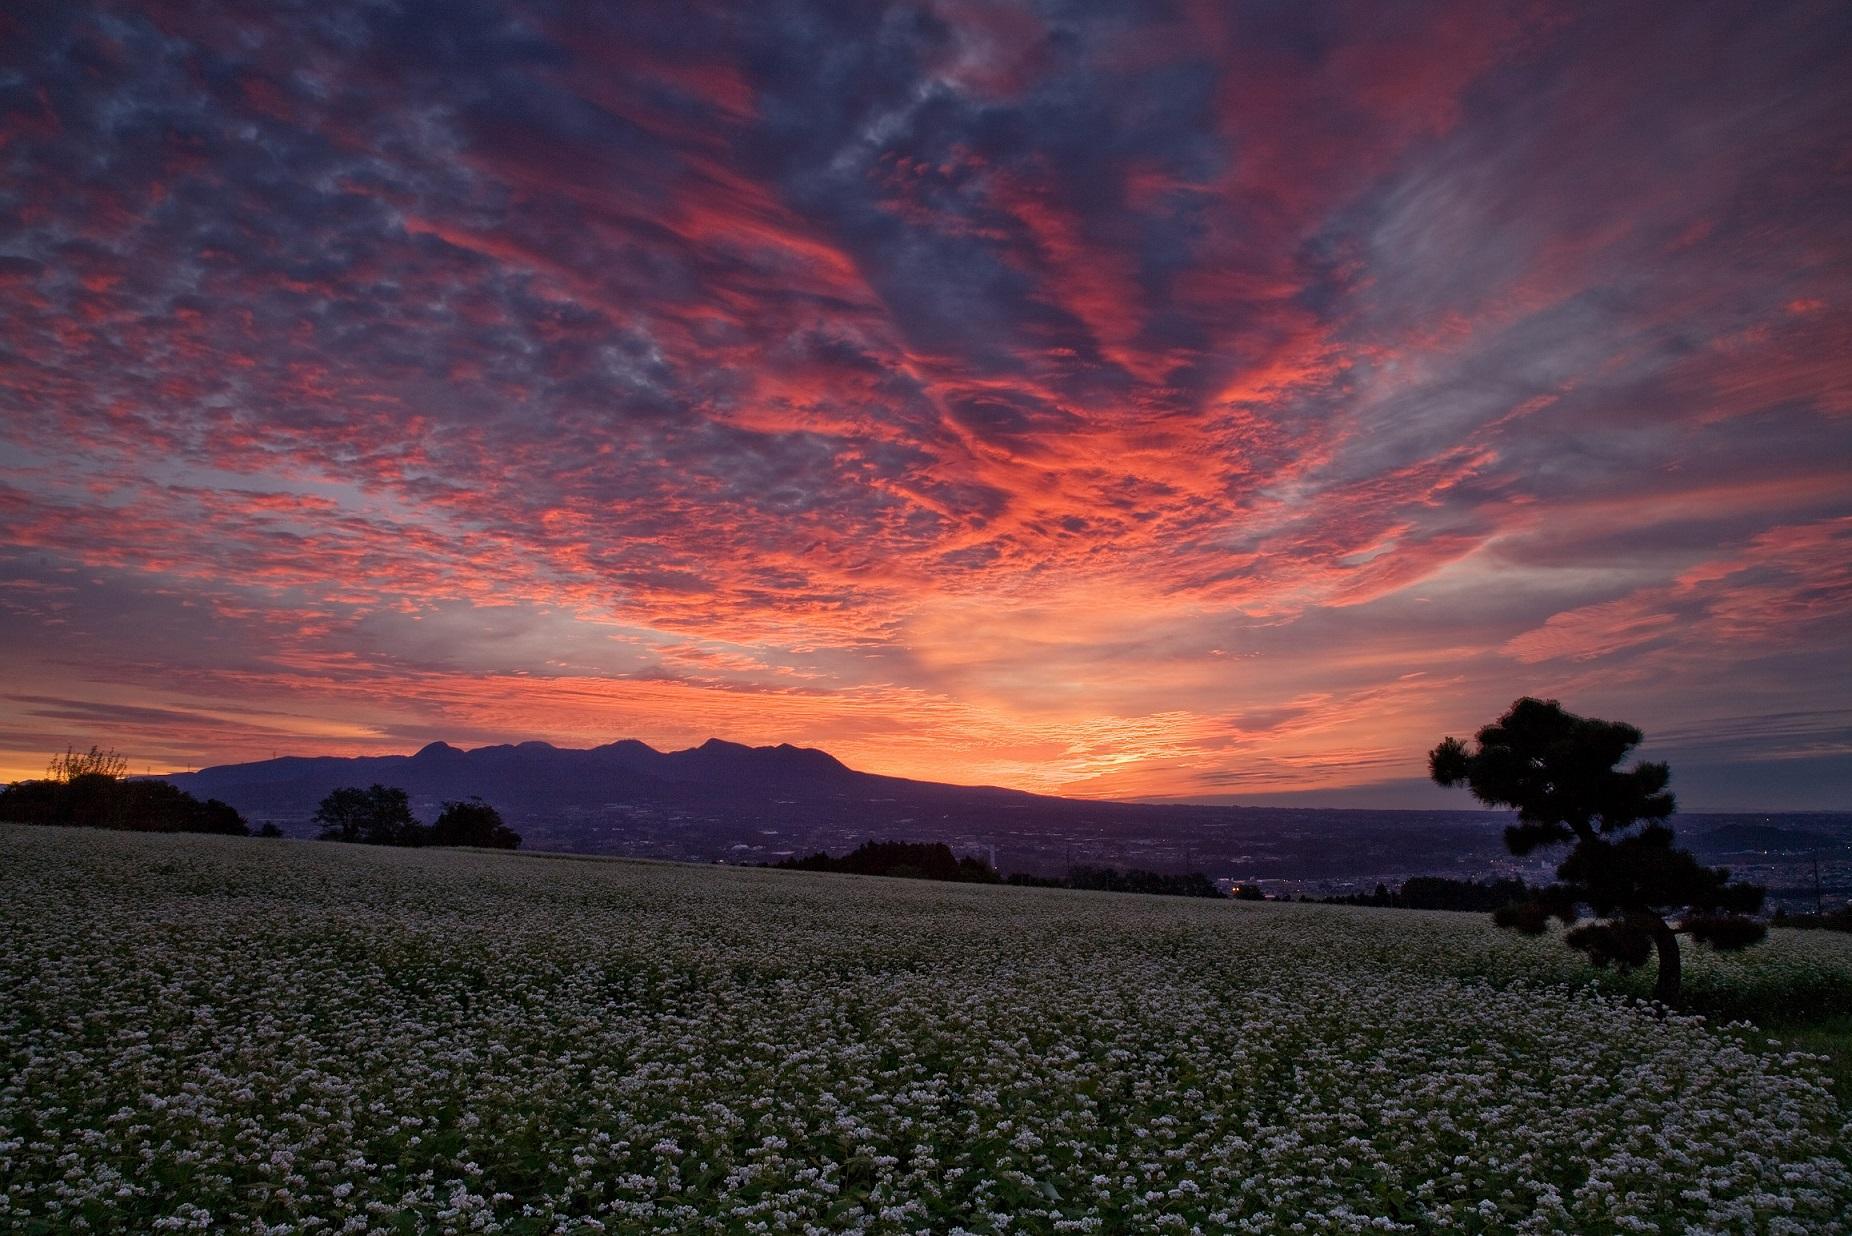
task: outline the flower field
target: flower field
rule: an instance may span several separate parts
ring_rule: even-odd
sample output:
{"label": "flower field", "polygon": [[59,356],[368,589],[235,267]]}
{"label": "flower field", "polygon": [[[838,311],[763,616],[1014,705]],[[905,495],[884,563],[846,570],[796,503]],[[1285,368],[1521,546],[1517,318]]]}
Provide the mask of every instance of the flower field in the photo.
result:
{"label": "flower field", "polygon": [[[1656,1015],[1620,997],[1561,984],[1587,974],[1561,945],[1498,933],[1480,916],[1218,902],[525,856],[0,827],[0,1231],[462,1232],[1844,1232],[1852,1229],[1852,1131],[1813,1059],[1744,1026]],[[1852,940],[1783,931],[1748,955],[1689,959],[1688,984],[1709,1002],[1809,1000],[1852,988]]]}

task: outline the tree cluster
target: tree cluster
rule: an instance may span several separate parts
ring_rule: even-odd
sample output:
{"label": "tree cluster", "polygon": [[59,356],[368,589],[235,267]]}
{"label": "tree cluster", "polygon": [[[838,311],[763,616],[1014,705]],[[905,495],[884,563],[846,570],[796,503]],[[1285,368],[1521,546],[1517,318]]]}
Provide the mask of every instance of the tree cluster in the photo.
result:
{"label": "tree cluster", "polygon": [[[1703,867],[1689,851],[1675,848],[1673,830],[1664,823],[1676,809],[1666,764],[1644,762],[1624,770],[1617,767],[1644,738],[1635,726],[1570,714],[1554,700],[1518,699],[1500,719],[1480,729],[1471,745],[1449,736],[1430,752],[1430,775],[1442,786],[1465,785],[1483,804],[1517,809],[1519,821],[1505,832],[1506,847],[1518,857],[1560,843],[1572,847],[1557,871],[1558,883],[1532,891],[1529,899],[1495,911],[1496,924],[1527,934],[1542,934],[1553,917],[1569,928],[1564,939],[1598,966],[1639,967],[1658,954],[1655,999],[1675,1005],[1681,989],[1680,935],[1724,951],[1745,948],[1763,938],[1767,929],[1751,915],[1761,907],[1765,890],[1731,880],[1728,869]],[[1581,922],[1585,909],[1594,921]]]}
{"label": "tree cluster", "polygon": [[1784,909],[1777,909],[1772,920],[1774,926],[1808,930],[1824,930],[1852,933],[1852,906],[1819,913],[1806,913],[1790,914]]}
{"label": "tree cluster", "polygon": [[428,826],[420,824],[412,814],[405,790],[376,784],[367,788],[345,787],[334,790],[321,801],[313,818],[319,830],[319,839],[364,844],[408,847],[443,846],[514,849],[521,845],[521,837],[506,826],[496,809],[479,798],[445,803],[436,821]]}
{"label": "tree cluster", "polygon": [[1324,904],[1470,912],[1493,912],[1512,904],[1527,901],[1533,892],[1520,877],[1482,881],[1423,876],[1410,878],[1393,890],[1380,882],[1373,892],[1321,898]]}
{"label": "tree cluster", "polygon": [[[1151,895],[1208,897],[1218,898],[1224,896],[1211,880],[1201,872],[1176,875],[1135,868],[1127,869],[1099,866],[1082,865],[1071,868],[1065,876],[1048,877],[1014,872],[1004,882],[1013,886],[1063,888],[1087,891],[1127,892]],[[1237,895],[1237,899],[1248,900],[1264,899],[1257,886],[1244,886],[1253,890],[1251,894]]]}
{"label": "tree cluster", "polygon": [[1000,876],[989,864],[976,857],[957,857],[945,843],[916,843],[889,841],[870,841],[838,859],[822,852],[799,858],[789,858],[771,865],[780,869],[829,872],[968,883],[999,883]]}
{"label": "tree cluster", "polygon": [[0,790],[0,820],[33,825],[68,826],[157,833],[200,833],[241,836],[250,834],[247,823],[235,809],[216,799],[201,801],[162,780],[125,778],[126,760],[116,753],[92,747],[87,753],[71,751],[52,759],[47,778],[14,783]]}
{"label": "tree cluster", "polygon": [[974,856],[957,857],[946,843],[919,843],[871,840],[838,859],[820,851],[807,857],[791,857],[769,865],[777,869],[855,874],[968,883],[980,883],[1185,896],[1216,897],[1223,895],[1203,873],[1172,875],[1145,870],[1087,866],[1074,866],[1066,876],[1046,877],[1014,872],[1005,879],[990,864]]}
{"label": "tree cluster", "polygon": [[1210,878],[1202,872],[1173,874],[1135,868],[1123,869],[1103,866],[1077,865],[1057,882],[1058,886],[1080,890],[1136,893],[1152,895],[1218,898],[1223,895]]}

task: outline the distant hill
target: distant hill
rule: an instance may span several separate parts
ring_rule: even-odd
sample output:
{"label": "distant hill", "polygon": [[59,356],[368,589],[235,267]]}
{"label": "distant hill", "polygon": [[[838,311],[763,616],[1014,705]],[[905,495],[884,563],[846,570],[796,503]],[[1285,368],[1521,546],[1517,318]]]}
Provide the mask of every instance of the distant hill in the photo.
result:
{"label": "distant hill", "polygon": [[436,741],[410,756],[355,757],[285,757],[246,764],[208,767],[192,774],[168,774],[164,779],[182,787],[195,786],[251,803],[254,808],[301,814],[334,787],[377,782],[399,786],[415,797],[509,799],[555,803],[599,803],[613,798],[682,797],[694,793],[812,790],[864,778],[821,750],[791,746],[751,747],[715,739],[695,748],[663,753],[637,740],[629,739],[586,750],[559,748],[541,741],[464,750]]}
{"label": "distant hill", "polygon": [[794,853],[845,852],[866,839],[944,841],[967,853],[982,849],[1005,869],[1058,874],[1077,862],[1174,870],[1212,869],[1246,874],[1398,870],[1405,854],[1438,854],[1446,865],[1498,851],[1505,814],[1489,812],[1329,811],[1120,802],[1052,797],[1003,788],[920,781],[856,771],[823,750],[786,745],[754,747],[713,739],[695,748],[664,752],[632,738],[588,749],[561,748],[540,741],[465,750],[437,741],[410,755],[366,757],[286,757],[165,776],[175,786],[233,804],[254,822],[273,821],[295,836],[313,835],[311,817],[319,801],[336,787],[378,783],[406,789],[415,812],[428,821],[444,801],[479,796],[498,808],[532,848],[675,858],[774,861]]}
{"label": "distant hill", "polygon": [[238,805],[252,817],[305,822],[325,795],[337,787],[378,783],[404,788],[413,801],[433,810],[440,801],[478,796],[515,816],[568,812],[579,814],[632,809],[650,813],[689,812],[723,816],[752,815],[779,806],[856,803],[931,808],[953,804],[966,808],[1035,802],[1072,803],[1000,788],[944,785],[856,772],[825,751],[789,745],[752,747],[713,738],[694,748],[664,752],[632,738],[589,749],[562,748],[535,741],[465,750],[437,741],[409,756],[348,757],[285,757],[245,764],[215,766],[162,778],[184,789]]}
{"label": "distant hill", "polygon": [[[437,741],[413,754],[354,758],[293,756],[163,777],[191,794],[229,802],[256,826],[269,820],[296,837],[313,835],[311,816],[332,789],[378,783],[405,789],[419,818],[433,820],[444,801],[478,796],[496,807],[531,849],[703,861],[768,862],[822,851],[839,856],[870,840],[945,842],[959,855],[980,854],[1003,870],[1058,876],[1078,864],[1178,873],[1196,871],[1242,880],[1362,880],[1362,890],[1420,874],[1467,878],[1523,873],[1544,879],[1560,854],[1515,867],[1501,840],[1509,813],[1190,805],[1071,799],[993,787],[926,782],[857,771],[823,750],[786,745],[752,747],[715,739],[685,750],[661,751],[631,738],[588,749],[559,748],[541,741],[463,749]],[[1811,834],[1852,841],[1852,816],[1757,816],[1684,816],[1674,821],[1681,839],[1707,856],[1812,846]]]}

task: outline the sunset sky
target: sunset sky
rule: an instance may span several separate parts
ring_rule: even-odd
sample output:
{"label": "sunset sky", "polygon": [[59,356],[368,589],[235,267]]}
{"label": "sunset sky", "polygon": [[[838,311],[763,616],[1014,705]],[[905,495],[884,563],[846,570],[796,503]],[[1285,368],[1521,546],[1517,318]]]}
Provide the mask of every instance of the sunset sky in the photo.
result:
{"label": "sunset sky", "polygon": [[800,742],[872,771],[1094,796],[1468,807],[1464,796],[1419,787],[1425,749],[1531,693],[1642,726],[1689,808],[1852,808],[1852,9],[1841,3],[981,3],[80,3],[0,8],[0,777],[42,774],[49,751],[100,742],[155,770],[289,754],[371,754],[506,741]]}

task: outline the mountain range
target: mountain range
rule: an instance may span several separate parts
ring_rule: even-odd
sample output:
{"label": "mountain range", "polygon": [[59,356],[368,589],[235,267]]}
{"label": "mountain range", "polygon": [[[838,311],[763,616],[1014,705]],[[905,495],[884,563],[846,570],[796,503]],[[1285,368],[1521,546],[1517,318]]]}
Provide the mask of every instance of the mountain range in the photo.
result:
{"label": "mountain range", "polygon": [[[787,745],[753,747],[715,739],[685,750],[661,751],[633,738],[584,750],[531,742],[463,749],[437,741],[410,755],[359,757],[285,757],[169,775],[163,778],[197,796],[229,802],[253,822],[274,821],[289,835],[313,836],[312,817],[320,800],[335,788],[377,783],[403,788],[420,818],[433,819],[445,801],[479,797],[495,806],[533,849],[706,861],[765,862],[795,853],[844,852],[870,839],[944,841],[965,852],[981,852],[1004,869],[1056,874],[1075,862],[1144,866],[1161,871],[1204,870],[1215,875],[1303,880],[1394,877],[1411,874],[1481,875],[1514,869],[1501,841],[1509,813],[1481,811],[1383,811],[1140,803],[1061,798],[1002,788],[927,782],[856,771],[823,750]],[[1731,857],[1816,846],[1838,851],[1852,840],[1852,816],[1686,816],[1676,821],[1681,838],[1702,854]]]}
{"label": "mountain range", "polygon": [[256,818],[307,819],[326,793],[341,786],[381,783],[405,789],[415,804],[479,796],[504,812],[524,816],[567,809],[613,809],[627,806],[733,812],[804,800],[984,804],[1038,800],[1038,795],[990,787],[952,786],[856,772],[825,751],[789,745],[751,747],[714,738],[695,748],[664,752],[632,738],[588,749],[569,749],[535,741],[465,750],[437,741],[412,754],[369,757],[285,757],[245,764],[216,766],[163,778],[199,797],[217,797]]}

